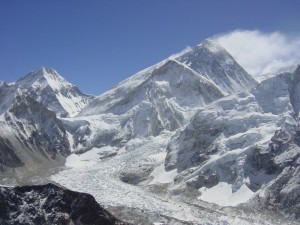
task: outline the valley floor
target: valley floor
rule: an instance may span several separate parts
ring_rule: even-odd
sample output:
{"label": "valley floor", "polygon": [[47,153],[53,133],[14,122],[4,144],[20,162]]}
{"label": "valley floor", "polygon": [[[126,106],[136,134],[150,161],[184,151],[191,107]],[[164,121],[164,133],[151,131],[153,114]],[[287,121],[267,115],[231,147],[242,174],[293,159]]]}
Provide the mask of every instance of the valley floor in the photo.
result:
{"label": "valley floor", "polygon": [[[223,208],[213,204],[208,204],[199,200],[185,202],[175,198],[166,193],[162,194],[150,192],[151,184],[164,185],[177,174],[175,173],[166,173],[163,169],[161,156],[165,155],[165,146],[172,133],[165,133],[162,135],[142,140],[140,139],[133,139],[124,147],[120,149],[119,154],[113,157],[102,160],[99,159],[99,154],[104,151],[115,150],[106,147],[99,149],[95,149],[79,156],[73,154],[67,160],[67,168],[51,176],[51,180],[72,190],[88,193],[93,195],[99,203],[110,210],[114,214],[120,218],[134,224],[240,224],[295,224],[285,220],[257,212],[248,212],[229,207]],[[126,165],[141,165],[148,162],[156,164],[156,168],[152,172],[154,179],[143,186],[137,186],[125,183],[120,180],[119,175]]]}
{"label": "valley floor", "polygon": [[[272,214],[247,207],[223,207],[196,199],[191,199],[179,198],[169,193],[167,189],[172,187],[172,180],[178,173],[174,170],[167,173],[164,169],[164,159],[166,155],[166,145],[171,137],[174,133],[170,132],[166,132],[161,135],[144,139],[135,138],[129,141],[124,147],[120,149],[117,155],[103,159],[100,156],[114,154],[117,149],[110,147],[105,147],[98,149],[93,149],[79,156],[74,154],[68,157],[66,163],[65,167],[37,171],[29,174],[20,172],[16,174],[2,174],[0,177],[0,185],[10,186],[21,185],[32,185],[49,183],[49,181],[72,190],[91,194],[104,207],[121,220],[136,224],[150,225],[167,224],[180,224],[233,225],[248,225],[246,224],[268,225],[297,224],[297,222],[289,221],[279,215]],[[146,165],[154,165],[154,169],[148,177],[149,179],[139,185],[133,185],[121,181],[120,174],[130,168],[136,168],[142,170]]]}

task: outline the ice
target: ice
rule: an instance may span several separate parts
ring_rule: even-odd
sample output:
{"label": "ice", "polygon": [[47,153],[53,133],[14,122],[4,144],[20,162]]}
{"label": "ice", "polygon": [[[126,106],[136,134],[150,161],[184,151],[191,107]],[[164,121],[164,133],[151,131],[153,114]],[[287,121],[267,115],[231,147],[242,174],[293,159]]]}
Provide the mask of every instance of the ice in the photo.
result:
{"label": "ice", "polygon": [[66,161],[65,166],[73,168],[82,167],[84,165],[80,159],[78,155],[74,154],[69,155],[66,159]]}
{"label": "ice", "polygon": [[[97,163],[90,164],[89,161],[94,159],[86,157],[87,152],[80,156],[85,159],[80,162],[86,166],[80,167],[74,167],[66,169],[51,177],[52,180],[72,190],[84,192],[92,194],[101,205],[108,206],[122,206],[128,209],[132,208],[141,210],[145,213],[151,213],[157,215],[163,215],[175,218],[180,221],[189,221],[195,224],[203,223],[212,224],[219,221],[233,221],[228,217],[224,216],[220,220],[214,213],[202,212],[183,202],[176,201],[150,192],[141,186],[136,186],[124,183],[117,176],[119,172],[123,170],[126,165],[137,165],[141,163],[141,159],[148,159],[158,163],[165,154],[165,149],[166,141],[170,138],[173,133],[165,133],[159,136],[142,139],[136,139],[128,143],[131,147],[124,147],[120,153],[113,157],[102,160],[98,159]],[[240,218],[236,218],[233,224],[237,224],[242,221],[246,224],[251,224]],[[166,181],[159,176],[153,175],[157,181]],[[93,149],[94,154],[99,150]]]}
{"label": "ice", "polygon": [[235,206],[241,203],[247,202],[249,199],[255,195],[255,192],[252,192],[244,183],[237,191],[233,192],[232,187],[229,183],[221,182],[216,185],[210,188],[203,187],[198,190],[202,193],[201,194],[198,198],[199,199],[208,202],[217,204],[223,206]]}
{"label": "ice", "polygon": [[[97,154],[102,151],[115,150],[108,147],[94,149],[77,157],[72,156],[75,162],[75,166],[64,170],[52,176],[52,180],[72,190],[89,193],[93,195],[100,204],[106,207],[125,207],[130,213],[132,209],[141,210],[143,215],[157,215],[153,220],[153,224],[168,224],[164,222],[164,218],[173,218],[178,221],[169,223],[172,224],[184,224],[188,222],[192,224],[211,224],[251,225],[255,224],[259,225],[264,224],[272,225],[281,223],[273,220],[268,221],[263,215],[255,215],[239,214],[229,209],[225,211],[214,206],[204,204],[201,208],[187,202],[182,201],[160,194],[156,194],[149,191],[143,186],[136,186],[125,183],[120,180],[118,175],[127,165],[141,165],[147,163],[157,165],[150,176],[154,178],[147,186],[168,184],[172,185],[173,181],[173,177],[177,174],[176,170],[165,172],[161,163],[166,153],[166,144],[175,132],[166,132],[156,137],[150,137],[141,139],[137,138],[130,141],[120,150],[118,155],[100,160]],[[254,193],[252,192],[244,185],[233,194],[230,184],[222,183],[219,186],[208,189],[202,195],[204,201],[212,202],[217,204],[233,206],[246,201],[252,197]],[[208,197],[223,195],[221,198],[225,202],[217,201]],[[77,167],[78,157],[84,166]],[[136,215],[137,221],[140,215]],[[161,220],[157,219],[157,216],[161,218]],[[248,217],[253,218],[249,221]]]}
{"label": "ice", "polygon": [[155,168],[152,172],[150,176],[153,176],[154,178],[149,184],[149,185],[159,183],[163,183],[161,184],[168,183],[172,183],[174,178],[178,175],[178,173],[176,169],[169,171],[165,171],[164,164],[161,164]]}
{"label": "ice", "polygon": [[141,160],[141,164],[145,165],[149,165],[154,167],[154,168],[150,175],[148,176],[153,178],[149,184],[147,185],[158,184],[162,184],[173,183],[173,180],[178,174],[177,170],[167,171],[165,170],[164,165],[165,158],[167,154],[166,151],[162,151],[162,152],[156,154],[152,154],[145,158],[142,158]]}
{"label": "ice", "polygon": [[[116,176],[120,171],[122,171],[125,164],[138,164],[140,159],[146,157],[150,154],[161,153],[166,140],[170,138],[171,133],[156,137],[152,137],[148,139],[142,140],[140,146],[128,152],[126,151],[111,158],[103,160],[98,159],[97,163],[90,164],[89,161],[97,159],[90,157],[95,154],[104,149],[93,149],[91,153],[86,153],[80,156],[72,155],[68,157],[66,165],[70,164],[71,168],[52,176],[53,181],[57,182],[73,190],[86,192],[92,194],[101,204],[114,206],[125,205],[128,207],[137,207],[145,210],[152,211],[165,212],[174,207],[169,203],[150,195],[144,190],[142,188],[124,183]],[[85,165],[84,167],[80,165]]]}

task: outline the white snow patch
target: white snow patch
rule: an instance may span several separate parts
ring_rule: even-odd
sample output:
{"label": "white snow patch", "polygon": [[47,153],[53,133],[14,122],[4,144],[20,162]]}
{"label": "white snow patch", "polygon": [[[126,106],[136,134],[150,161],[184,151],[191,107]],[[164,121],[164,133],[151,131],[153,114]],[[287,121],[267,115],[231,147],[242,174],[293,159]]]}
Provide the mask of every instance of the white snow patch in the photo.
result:
{"label": "white snow patch", "polygon": [[80,167],[84,166],[83,165],[83,164],[78,155],[74,154],[72,154],[66,158],[66,161],[65,166],[73,168]]}
{"label": "white snow patch", "polygon": [[70,146],[71,149],[70,149],[72,153],[74,150],[74,142],[73,135],[68,132],[67,131],[67,136]]}
{"label": "white snow patch", "polygon": [[247,202],[249,199],[255,195],[255,192],[252,192],[244,183],[237,191],[233,193],[232,190],[232,185],[224,182],[221,182],[216,185],[210,188],[203,187],[198,190],[202,193],[197,199],[202,200],[208,202],[217,204],[221,206],[235,206],[241,203]]}
{"label": "white snow patch", "polygon": [[154,178],[149,184],[164,183],[172,183],[174,178],[178,174],[176,169],[169,171],[165,171],[164,164],[161,164],[153,170],[150,176],[153,176]]}

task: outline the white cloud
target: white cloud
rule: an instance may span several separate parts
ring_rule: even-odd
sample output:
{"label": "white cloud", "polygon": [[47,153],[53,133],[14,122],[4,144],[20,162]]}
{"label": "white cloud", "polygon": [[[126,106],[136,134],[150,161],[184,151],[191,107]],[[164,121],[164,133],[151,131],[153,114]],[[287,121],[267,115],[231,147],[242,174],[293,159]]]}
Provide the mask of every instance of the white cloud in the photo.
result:
{"label": "white cloud", "polygon": [[266,78],[268,76],[262,74],[275,73],[284,67],[293,67],[300,63],[300,36],[293,36],[284,34],[280,32],[265,33],[257,30],[236,30],[232,32],[215,36],[212,39],[228,50],[228,51],[245,70],[251,74],[255,75],[256,79],[260,81]]}

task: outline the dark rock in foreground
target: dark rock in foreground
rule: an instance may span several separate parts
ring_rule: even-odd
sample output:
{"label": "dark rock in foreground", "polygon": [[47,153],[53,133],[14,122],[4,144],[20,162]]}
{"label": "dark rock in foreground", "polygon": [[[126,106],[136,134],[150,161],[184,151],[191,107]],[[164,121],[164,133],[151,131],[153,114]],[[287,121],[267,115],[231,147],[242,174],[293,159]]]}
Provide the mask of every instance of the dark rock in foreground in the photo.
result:
{"label": "dark rock in foreground", "polygon": [[42,224],[61,225],[67,225],[71,224],[78,225],[121,225],[125,224],[117,219],[99,205],[91,195],[72,191],[56,186],[53,184],[46,184],[48,185],[11,187],[0,187],[0,225],[15,225],[19,224],[26,225],[38,225]]}

